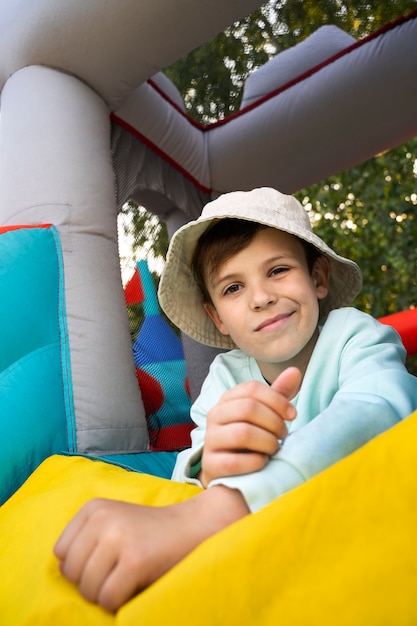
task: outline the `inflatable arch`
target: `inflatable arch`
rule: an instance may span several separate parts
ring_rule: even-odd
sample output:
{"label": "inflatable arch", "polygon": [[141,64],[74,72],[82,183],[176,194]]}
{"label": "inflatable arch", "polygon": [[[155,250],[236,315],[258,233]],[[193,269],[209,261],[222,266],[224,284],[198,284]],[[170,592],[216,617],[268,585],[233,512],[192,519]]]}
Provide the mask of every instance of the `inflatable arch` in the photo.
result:
{"label": "inflatable arch", "polygon": [[[0,154],[1,296],[0,415],[6,434],[1,453],[7,464],[5,497],[16,489],[45,456],[64,450],[98,456],[149,450],[148,431],[136,376],[119,264],[116,221],[119,208],[131,197],[165,220],[170,232],[199,214],[205,201],[225,191],[270,185],[290,193],[402,143],[417,135],[417,86],[415,78],[417,51],[417,12],[399,19],[359,42],[333,26],[325,26],[296,47],[277,56],[247,79],[241,111],[210,126],[201,126],[188,118],[177,90],[160,70],[260,5],[259,0],[213,1],[204,3],[126,0],[122,2],[33,0],[29,3],[2,3],[0,10]],[[184,338],[185,351],[189,364],[191,389],[197,389],[211,354]],[[17,446],[24,452],[16,459]]]}

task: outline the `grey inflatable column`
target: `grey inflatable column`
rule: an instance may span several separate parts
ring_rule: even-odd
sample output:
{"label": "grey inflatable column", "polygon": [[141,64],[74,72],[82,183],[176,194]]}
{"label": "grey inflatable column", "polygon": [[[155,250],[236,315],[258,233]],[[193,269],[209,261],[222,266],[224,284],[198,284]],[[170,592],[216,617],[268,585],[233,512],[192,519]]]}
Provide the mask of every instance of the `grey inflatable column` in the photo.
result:
{"label": "grey inflatable column", "polygon": [[66,291],[66,302],[78,450],[82,452],[105,453],[146,449],[148,440],[142,402],[136,379],[127,317],[121,280],[117,242],[117,227],[113,169],[111,161],[109,112],[103,100],[87,86],[76,78],[45,67],[31,66],[18,71],[7,82],[2,92],[0,148],[0,225],[51,223],[57,226],[62,242]]}

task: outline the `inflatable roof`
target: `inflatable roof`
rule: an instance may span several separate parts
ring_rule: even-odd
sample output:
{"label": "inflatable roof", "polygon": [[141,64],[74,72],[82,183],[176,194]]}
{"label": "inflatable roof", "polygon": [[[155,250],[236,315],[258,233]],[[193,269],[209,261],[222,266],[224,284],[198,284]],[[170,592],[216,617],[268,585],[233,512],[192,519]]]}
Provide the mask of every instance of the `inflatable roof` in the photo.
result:
{"label": "inflatable roof", "polygon": [[[22,3],[3,3],[0,9],[0,87],[3,91],[2,109],[7,107],[13,83],[30,74],[33,67],[44,68],[53,83],[51,68],[63,78],[74,78],[95,93],[112,114],[115,130],[113,161],[118,177],[119,204],[135,194],[165,217],[177,209],[196,215],[202,205],[197,199],[192,203],[189,186],[180,198],[178,178],[171,171],[172,181],[149,180],[148,152],[134,182],[122,166],[137,167],[142,160],[132,142],[120,129],[124,129],[176,171],[197,190],[207,194],[270,184],[290,193],[365,160],[414,136],[417,130],[415,72],[416,42],[416,14],[402,17],[359,42],[334,26],[325,26],[293,49],[284,51],[250,76],[245,86],[241,110],[228,119],[203,127],[186,116],[181,98],[176,89],[159,71],[236,20],[261,6],[259,0],[201,3],[154,1],[143,6],[132,0],[111,4],[98,0],[59,3],[55,0],[34,0],[22,10]],[[28,109],[28,121],[35,117],[35,110]]]}
{"label": "inflatable roof", "polygon": [[[29,2],[3,2],[0,6],[0,225],[11,230],[20,225],[53,224],[53,228],[37,234],[36,262],[44,251],[43,267],[28,261],[28,266],[56,283],[60,315],[56,328],[60,344],[59,373],[46,368],[43,380],[56,380],[57,398],[68,432],[68,450],[99,453],[144,450],[147,446],[142,403],[137,383],[117,249],[117,213],[130,197],[165,219],[171,232],[199,214],[205,201],[225,191],[269,185],[290,193],[404,142],[417,134],[417,84],[415,79],[417,52],[417,12],[399,19],[359,42],[333,26],[323,27],[299,45],[280,54],[248,77],[241,109],[231,117],[204,127],[187,117],[180,95],[160,70],[262,4],[257,0],[213,0],[202,2],[154,0],[144,3],[131,0],[110,3],[103,0],[33,0]],[[33,374],[21,373],[18,385],[15,373],[26,366],[41,347],[14,341],[20,333],[2,325],[2,399],[1,415],[13,414],[17,421],[30,414],[35,422],[46,418]],[[30,236],[13,229],[13,246],[4,248],[4,259],[17,259],[6,268],[9,284],[14,268],[20,281],[28,273],[20,268],[18,249],[30,253]],[[206,358],[191,345],[185,349],[198,379]],[[13,326],[14,313],[21,304],[2,301],[4,315]],[[30,338],[44,313],[37,320],[25,303]],[[28,292],[35,300],[38,292],[28,284]]]}

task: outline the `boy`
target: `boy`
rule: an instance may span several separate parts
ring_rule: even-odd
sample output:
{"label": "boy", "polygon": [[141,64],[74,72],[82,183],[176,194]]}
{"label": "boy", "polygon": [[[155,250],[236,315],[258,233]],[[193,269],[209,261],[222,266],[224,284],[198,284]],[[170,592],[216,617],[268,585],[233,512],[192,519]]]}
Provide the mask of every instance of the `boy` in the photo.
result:
{"label": "boy", "polygon": [[89,502],[70,523],[54,548],[66,577],[79,584],[82,595],[112,611],[163,574],[209,536],[264,505],[339,460],[410,413],[417,405],[417,384],[403,366],[405,352],[397,333],[366,315],[348,307],[361,288],[361,275],[356,263],[339,256],[313,233],[305,209],[293,198],[272,189],[265,188],[226,194],[206,206],[200,218],[179,230],[173,237],[159,291],[160,303],[169,317],[186,333],[200,342],[232,350],[216,357],[191,414],[197,425],[192,435],[192,448],[179,454],[172,479],[200,484],[208,488],[187,502],[166,507],[154,508],[101,500]]}

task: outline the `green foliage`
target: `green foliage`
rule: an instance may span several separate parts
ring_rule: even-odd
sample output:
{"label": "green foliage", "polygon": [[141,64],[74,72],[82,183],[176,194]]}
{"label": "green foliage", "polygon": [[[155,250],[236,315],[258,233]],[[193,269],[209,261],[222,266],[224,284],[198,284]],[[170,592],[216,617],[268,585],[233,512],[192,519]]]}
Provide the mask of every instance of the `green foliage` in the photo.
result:
{"label": "green foliage", "polygon": [[132,254],[135,258],[138,251],[143,259],[152,256],[156,259],[164,259],[168,248],[169,240],[168,232],[165,223],[156,216],[149,212],[144,207],[137,205],[134,201],[130,201],[123,206],[121,213],[126,218],[123,222],[123,235],[129,237],[131,241]]}
{"label": "green foliage", "polygon": [[136,303],[128,306],[127,307],[132,345],[133,345],[135,341],[140,328],[143,322],[144,318],[144,314],[143,305],[140,303]]}
{"label": "green foliage", "polygon": [[315,232],[340,253],[353,259],[360,265],[364,276],[363,290],[355,302],[358,307],[378,317],[417,306],[417,221],[416,216],[417,194],[416,178],[413,170],[417,154],[417,138],[396,149],[295,194],[310,212]]}
{"label": "green foliage", "polygon": [[354,0],[347,2],[339,0],[324,0],[320,2],[316,0],[287,0],[287,2],[273,2],[280,20],[288,26],[287,47],[294,45],[301,39],[305,38],[317,29],[319,25],[328,24],[334,24],[357,38],[365,36],[390,21],[415,9],[417,5],[416,0],[397,0],[391,2],[384,0]]}

